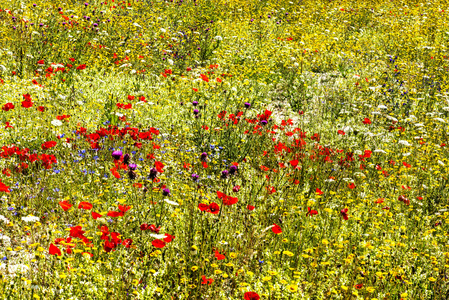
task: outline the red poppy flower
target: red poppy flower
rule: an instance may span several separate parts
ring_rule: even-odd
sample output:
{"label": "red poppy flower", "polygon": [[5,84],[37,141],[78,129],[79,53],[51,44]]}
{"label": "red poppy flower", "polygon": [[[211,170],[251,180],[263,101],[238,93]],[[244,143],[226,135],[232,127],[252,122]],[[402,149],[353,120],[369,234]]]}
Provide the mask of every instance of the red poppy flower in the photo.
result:
{"label": "red poppy flower", "polygon": [[363,285],[362,283],[358,284],[357,284],[354,286],[357,290],[362,289]]}
{"label": "red poppy flower", "polygon": [[43,65],[41,64],[45,64],[45,62],[42,58],[42,60],[40,60],[36,63]]}
{"label": "red poppy flower", "polygon": [[201,284],[206,285],[204,284],[210,285],[212,284],[214,280],[211,278],[206,278],[206,276],[204,275],[202,275],[202,280]]}
{"label": "red poppy flower", "polygon": [[348,188],[353,189],[356,187],[354,183],[350,183],[348,186]]}
{"label": "red poppy flower", "polygon": [[253,292],[246,292],[244,295],[244,300],[259,300],[260,298],[260,297],[257,293]]}
{"label": "red poppy flower", "polygon": [[363,123],[366,124],[371,124],[371,120],[368,118],[364,118],[364,119]]}
{"label": "red poppy flower", "polygon": [[54,141],[46,141],[48,142],[44,142],[41,146],[42,150],[46,150],[55,146],[56,146],[57,143]]}
{"label": "red poppy flower", "polygon": [[135,99],[135,96],[129,95],[128,94],[127,99],[131,101]]}
{"label": "red poppy flower", "polygon": [[4,111],[8,111],[15,108],[16,107],[12,104],[14,103],[5,103],[7,104],[3,105],[2,110]]}
{"label": "red poppy flower", "polygon": [[81,209],[88,210],[92,209],[93,205],[91,203],[87,202],[83,202],[85,201],[81,202],[80,201],[78,208]]}
{"label": "red poppy flower", "polygon": [[52,255],[56,255],[61,256],[62,254],[61,250],[59,248],[52,244],[50,244],[49,249],[49,254]]}
{"label": "red poppy flower", "polygon": [[403,162],[403,165],[408,168],[411,168],[411,165],[405,162]]}
{"label": "red poppy flower", "polygon": [[114,168],[110,169],[111,172],[114,176],[115,177],[118,179],[122,177],[120,175],[117,171],[116,168]]}
{"label": "red poppy flower", "polygon": [[164,165],[164,164],[158,161],[155,162],[155,167],[158,172],[161,173],[165,171],[163,171]]}
{"label": "red poppy flower", "polygon": [[76,69],[78,70],[82,70],[86,69],[86,64],[81,64],[83,65],[79,65]]}
{"label": "red poppy flower", "polygon": [[209,206],[203,203],[199,203],[198,207],[200,210],[201,211],[207,211],[209,208]]}
{"label": "red poppy flower", "polygon": [[337,133],[341,135],[345,135],[345,132],[341,130],[340,131],[339,129]]}
{"label": "red poppy flower", "polygon": [[220,210],[219,205],[216,203],[214,202],[210,204],[209,207],[209,212],[213,214],[218,214]]}
{"label": "red poppy flower", "polygon": [[64,211],[66,211],[72,207],[73,205],[66,201],[60,201],[59,204]]}
{"label": "red poppy flower", "polygon": [[346,209],[342,209],[340,212],[340,213],[342,216],[344,220],[348,220],[348,216],[347,211],[348,213],[348,208],[344,208]]}
{"label": "red poppy flower", "polygon": [[165,237],[166,236],[163,240],[167,243],[171,242],[175,237],[176,236],[173,236],[167,233],[165,233]]}
{"label": "red poppy flower", "polygon": [[149,225],[145,223],[143,224],[142,225],[141,223],[140,228],[142,231],[147,230],[149,229]]}
{"label": "red poppy flower", "polygon": [[124,213],[123,212],[109,211],[107,214],[107,216],[112,217],[117,217],[124,216]]}
{"label": "red poppy flower", "polygon": [[167,244],[164,241],[157,239],[152,241],[152,245],[157,248],[162,248]]}
{"label": "red poppy flower", "polygon": [[297,168],[299,161],[295,159],[296,160],[292,160],[289,162],[291,166],[294,166],[292,167]]}
{"label": "red poppy flower", "polygon": [[84,237],[84,233],[86,233],[83,231],[81,226],[73,226],[75,227],[70,227],[70,231],[69,235],[72,237],[76,238],[80,238]]}
{"label": "red poppy flower", "polygon": [[39,112],[44,112],[46,108],[43,106],[38,106],[37,110],[41,111]]}
{"label": "red poppy flower", "polygon": [[21,102],[21,106],[25,108],[29,108],[33,106],[33,102],[30,100],[25,100]]}
{"label": "red poppy flower", "polygon": [[272,229],[271,227],[273,233],[278,234],[282,233],[282,230],[280,226],[274,223],[272,227]]}
{"label": "red poppy flower", "polygon": [[219,251],[215,251],[215,258],[216,256],[217,260],[221,260],[225,259],[225,255],[219,253]]}
{"label": "red poppy flower", "polygon": [[7,186],[3,183],[1,182],[1,178],[0,180],[0,191],[8,193],[10,193],[9,188],[9,186]]}
{"label": "red poppy flower", "polygon": [[118,205],[119,210],[124,213],[131,209],[131,206],[122,205]]}
{"label": "red poppy flower", "polygon": [[95,220],[101,217],[102,217],[102,215],[98,213],[92,211],[91,214],[93,219],[95,219]]}
{"label": "red poppy flower", "polygon": [[123,245],[127,248],[130,248],[132,245],[132,241],[133,243],[132,239],[126,239],[123,241]]}
{"label": "red poppy flower", "polygon": [[200,76],[203,81],[209,82],[209,77],[208,79],[207,75],[201,74]]}
{"label": "red poppy flower", "polygon": [[203,161],[202,164],[203,168],[208,168],[208,164],[207,163]]}
{"label": "red poppy flower", "polygon": [[251,211],[255,209],[255,207],[250,205],[249,206],[248,204],[247,209]]}
{"label": "red poppy flower", "polygon": [[316,193],[317,195],[321,195],[324,193],[318,188],[316,188]]}
{"label": "red poppy flower", "polygon": [[313,216],[311,215],[316,215],[319,213],[315,210],[313,210],[309,207],[308,206],[308,211],[306,215],[307,216],[308,215]]}

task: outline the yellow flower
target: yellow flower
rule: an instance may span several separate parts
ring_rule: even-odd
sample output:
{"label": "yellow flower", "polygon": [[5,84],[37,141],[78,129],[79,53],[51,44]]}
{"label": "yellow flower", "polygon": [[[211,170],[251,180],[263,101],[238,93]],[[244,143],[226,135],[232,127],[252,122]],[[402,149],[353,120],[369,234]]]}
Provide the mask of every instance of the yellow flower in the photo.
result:
{"label": "yellow flower", "polygon": [[194,266],[190,269],[193,271],[194,271],[198,270],[198,266]]}
{"label": "yellow flower", "polygon": [[298,291],[298,286],[294,284],[289,284],[291,285],[287,286],[287,288],[290,292],[294,293]]}
{"label": "yellow flower", "polygon": [[232,252],[229,254],[230,258],[235,259],[237,257],[237,253]]}
{"label": "yellow flower", "polygon": [[266,276],[261,279],[264,281],[269,281],[273,278],[270,276]]}
{"label": "yellow flower", "polygon": [[437,280],[433,277],[429,277],[428,280],[432,282],[435,282]]}
{"label": "yellow flower", "polygon": [[291,252],[286,250],[287,251],[283,251],[283,254],[291,257],[294,256],[294,253]]}

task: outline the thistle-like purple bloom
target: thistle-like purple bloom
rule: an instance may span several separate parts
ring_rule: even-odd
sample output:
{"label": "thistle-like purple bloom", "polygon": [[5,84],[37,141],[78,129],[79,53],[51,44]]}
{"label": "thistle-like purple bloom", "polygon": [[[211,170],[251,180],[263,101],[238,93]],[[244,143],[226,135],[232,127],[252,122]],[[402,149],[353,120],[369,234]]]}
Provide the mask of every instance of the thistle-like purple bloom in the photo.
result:
{"label": "thistle-like purple bloom", "polygon": [[196,109],[192,112],[196,115],[198,115],[199,111],[200,110]]}
{"label": "thistle-like purple bloom", "polygon": [[265,126],[268,122],[266,121],[268,120],[262,120],[261,123],[261,125]]}
{"label": "thistle-like purple bloom", "polygon": [[236,174],[237,170],[238,170],[237,166],[233,165],[230,167],[229,174],[233,175]]}
{"label": "thistle-like purple bloom", "polygon": [[149,179],[154,180],[157,176],[158,171],[154,168],[152,168],[151,170],[150,168],[150,173],[148,177]]}
{"label": "thistle-like purple bloom", "polygon": [[112,152],[112,156],[115,160],[119,160],[121,157],[123,153],[121,152],[123,151],[117,150]]}
{"label": "thistle-like purple bloom", "polygon": [[227,170],[223,170],[221,174],[221,178],[224,179],[228,178],[229,174],[229,171]]}
{"label": "thistle-like purple bloom", "polygon": [[191,176],[193,180],[193,181],[197,181],[199,179],[199,175],[198,175],[195,173],[191,175]]}
{"label": "thistle-like purple bloom", "polygon": [[131,171],[135,171],[137,167],[137,165],[135,164],[129,164],[128,166]]}
{"label": "thistle-like purple bloom", "polygon": [[208,155],[206,152],[204,152],[200,155],[201,161],[206,162]]}
{"label": "thistle-like purple bloom", "polygon": [[170,194],[170,190],[168,188],[164,188],[162,192],[162,193],[164,196],[168,196]]}
{"label": "thistle-like purple bloom", "polygon": [[251,104],[252,103],[245,102],[244,104],[245,108],[248,108],[246,109],[250,108]]}
{"label": "thistle-like purple bloom", "polygon": [[196,106],[200,103],[197,101],[193,101],[192,104],[194,106]]}

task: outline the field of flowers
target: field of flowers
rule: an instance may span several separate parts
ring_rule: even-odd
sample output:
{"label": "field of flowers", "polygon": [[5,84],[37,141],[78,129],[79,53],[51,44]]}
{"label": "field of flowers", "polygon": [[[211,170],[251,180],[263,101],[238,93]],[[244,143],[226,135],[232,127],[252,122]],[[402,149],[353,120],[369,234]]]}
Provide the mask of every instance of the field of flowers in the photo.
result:
{"label": "field of flowers", "polygon": [[0,7],[0,293],[2,299],[424,299],[447,299],[449,295],[449,131],[449,6],[446,1],[216,0],[37,0],[33,1],[1,0]]}

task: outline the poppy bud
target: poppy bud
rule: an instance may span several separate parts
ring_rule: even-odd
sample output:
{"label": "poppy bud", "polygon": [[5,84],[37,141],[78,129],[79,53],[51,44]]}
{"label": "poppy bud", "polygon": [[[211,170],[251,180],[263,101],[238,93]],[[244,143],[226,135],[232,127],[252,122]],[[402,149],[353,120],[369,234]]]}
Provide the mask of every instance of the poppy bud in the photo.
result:
{"label": "poppy bud", "polygon": [[238,186],[234,186],[233,188],[233,192],[239,192],[239,190],[241,187],[237,185]]}

